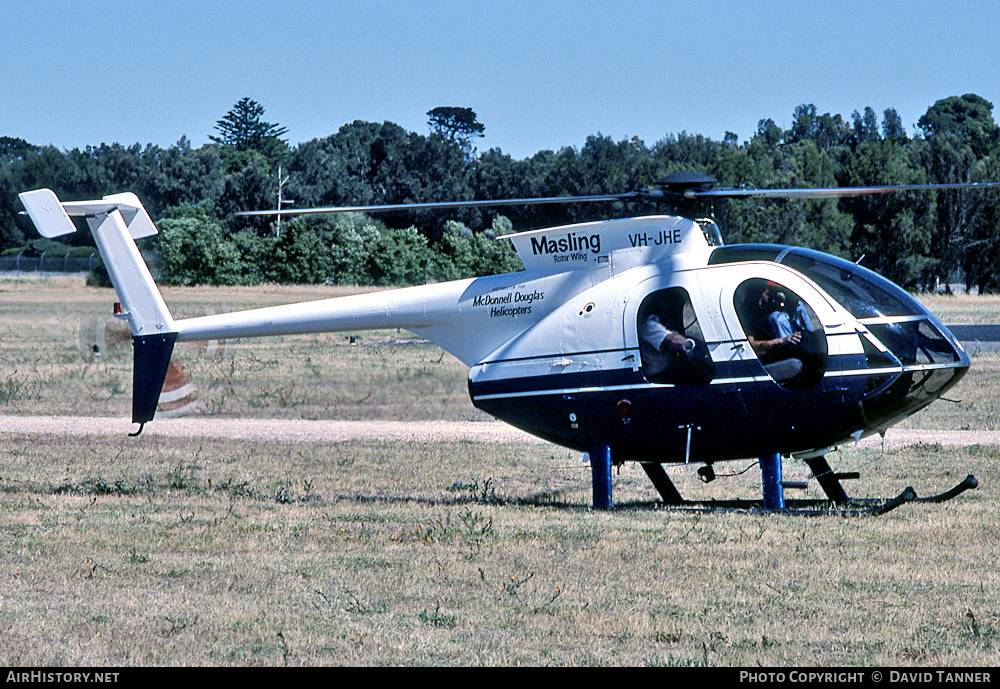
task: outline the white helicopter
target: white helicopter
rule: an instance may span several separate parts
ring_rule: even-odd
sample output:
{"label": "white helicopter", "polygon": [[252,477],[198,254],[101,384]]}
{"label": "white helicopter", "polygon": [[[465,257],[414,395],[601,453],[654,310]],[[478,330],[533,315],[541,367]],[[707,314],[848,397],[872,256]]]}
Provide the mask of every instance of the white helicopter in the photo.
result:
{"label": "white helicopter", "polygon": [[[474,406],[527,432],[590,455],[594,508],[612,508],[612,466],[639,461],[666,504],[699,509],[733,508],[791,512],[881,513],[910,501],[944,501],[978,484],[972,475],[942,494],[919,499],[911,487],[892,499],[849,498],[840,481],[858,475],[833,472],[824,455],[837,445],[878,433],[928,405],[957,383],[970,367],[970,357],[937,318],[897,285],[854,263],[809,249],[762,244],[725,246],[713,220],[660,215],[571,225],[509,235],[525,269],[521,272],[174,321],[133,240],[158,232],[136,195],[126,192],[91,201],[60,202],[55,193],[44,188],[19,195],[40,234],[52,238],[76,231],[70,216],[85,217],[121,302],[116,309],[131,327],[134,347],[133,420],[141,428],[153,418],[175,342],[402,327],[437,344],[470,367],[468,388]],[[761,190],[714,188],[715,179],[683,172],[660,180],[657,188],[614,195],[305,209],[302,214],[653,199],[746,198],[824,198],[914,190],[992,187],[1000,184],[911,185],[890,187]],[[699,463],[701,480],[712,481],[715,461],[758,458],[762,477],[762,500],[704,504],[684,500],[664,471],[663,464]],[[829,500],[785,500],[785,488],[805,486],[782,480],[783,456],[804,460]]]}

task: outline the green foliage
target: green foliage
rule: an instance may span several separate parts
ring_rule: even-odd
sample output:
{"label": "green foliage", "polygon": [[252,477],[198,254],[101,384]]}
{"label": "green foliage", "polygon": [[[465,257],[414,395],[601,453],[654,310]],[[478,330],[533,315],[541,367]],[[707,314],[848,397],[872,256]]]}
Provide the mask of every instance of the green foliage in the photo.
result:
{"label": "green foliage", "polygon": [[[933,263],[930,255],[933,196],[929,194],[890,194],[844,199],[840,206],[854,218],[854,227],[850,238],[855,260],[864,256],[865,265],[903,286],[913,288],[924,282]],[[913,164],[911,152],[897,136],[863,142],[844,168],[841,176],[844,184],[860,186],[921,184],[926,182],[924,171]]]}
{"label": "green foliage", "polygon": [[[289,147],[283,139],[288,129],[264,120],[264,107],[245,97],[216,123],[212,143],[195,149],[185,137],[170,147],[110,144],[66,151],[0,136],[0,250],[25,247],[34,234],[16,192],[48,186],[65,199],[92,198],[127,190],[137,193],[163,233],[158,243],[164,279],[179,283],[328,282],[364,284],[408,284],[518,270],[520,265],[509,243],[495,239],[508,231],[679,210],[650,202],[509,206],[501,222],[490,209],[382,213],[375,219],[363,216],[285,221],[279,234],[269,220],[235,218],[235,211],[276,208],[278,186],[277,163],[289,178],[281,193],[299,207],[369,205],[615,193],[645,187],[671,172],[692,171],[711,175],[724,184],[769,188],[991,181],[1000,180],[1000,129],[992,117],[993,103],[968,93],[936,101],[920,119],[916,136],[908,137],[897,112],[888,107],[880,119],[871,107],[858,108],[846,118],[804,103],[795,108],[787,131],[765,117],[747,142],[728,132],[721,142],[688,131],[669,135],[650,145],[634,137],[618,141],[598,133],[579,146],[544,151],[518,161],[496,149],[477,154],[471,144],[486,129],[470,108],[441,107],[428,111],[429,137],[405,130],[397,124],[354,121],[329,136]],[[851,258],[912,289],[928,288],[962,269],[970,284],[984,290],[1000,289],[1000,193],[952,192],[888,195],[831,201],[736,201],[707,204],[697,212],[717,215],[727,242],[752,241],[797,244]],[[89,232],[78,232],[61,240],[73,247],[90,244]]]}
{"label": "green foliage", "polygon": [[325,241],[322,230],[313,219],[301,217],[283,224],[280,236],[274,243],[273,248],[274,261],[269,276],[273,282],[300,284],[321,284],[328,278],[333,264],[329,242]]}
{"label": "green foliage", "polygon": [[923,131],[926,137],[952,136],[970,146],[977,158],[985,155],[1000,142],[1000,129],[994,121],[992,115],[993,104],[974,94],[967,94],[962,96],[954,96],[937,101],[918,121],[918,125]]}
{"label": "green foliage", "polygon": [[326,222],[330,228],[331,254],[331,268],[330,279],[339,284],[372,284],[373,280],[368,272],[369,257],[374,247],[379,245],[385,226],[359,213],[351,213],[336,216]]}
{"label": "green foliage", "polygon": [[445,225],[446,229],[436,246],[436,260],[435,278],[441,281],[503,273],[515,272],[523,268],[511,242],[497,237],[510,231],[510,220],[498,215],[490,230],[478,233],[471,232],[462,222],[448,221]]}
{"label": "green foliage", "polygon": [[227,236],[240,254],[243,272],[241,284],[258,284],[268,282],[283,282],[274,274],[277,268],[275,246],[277,239],[273,234],[259,233],[255,228],[244,228],[231,233]]}
{"label": "green foliage", "polygon": [[214,128],[220,132],[220,136],[209,136],[211,140],[220,145],[225,153],[232,156],[229,169],[239,169],[240,153],[255,152],[274,162],[282,159],[287,151],[287,143],[280,138],[288,132],[287,128],[262,120],[265,111],[262,105],[245,96],[221,119],[216,124]]}
{"label": "green foliage", "polygon": [[3,250],[0,255],[10,256],[22,253],[29,257],[37,257],[45,254],[85,258],[91,256],[96,250],[91,247],[78,247],[70,246],[49,238],[38,238],[28,241],[24,245]]}
{"label": "green foliage", "polygon": [[438,107],[428,111],[428,124],[433,133],[452,143],[457,143],[467,150],[471,150],[471,141],[473,137],[484,137],[485,125],[478,121],[476,113],[471,108],[457,107]]}
{"label": "green foliage", "polygon": [[901,118],[894,108],[888,108],[883,112],[882,134],[883,138],[898,141],[905,141],[907,137]]}
{"label": "green foliage", "polygon": [[368,275],[372,284],[385,286],[394,285],[410,285],[426,283],[431,263],[431,254],[426,237],[413,226],[407,228],[386,230],[381,233],[377,243],[369,255],[366,263]]}
{"label": "green foliage", "polygon": [[223,224],[203,205],[195,207],[191,206],[174,209],[174,213],[160,221],[158,248],[161,279],[165,284],[182,285],[212,284],[219,285],[243,284],[248,282],[242,255],[236,243],[226,236]]}
{"label": "green foliage", "polygon": [[261,153],[254,151],[235,152],[229,162],[239,160],[237,167],[221,179],[221,189],[216,201],[216,206],[221,217],[226,217],[237,211],[270,209],[274,207],[277,191],[277,181],[271,170],[271,164]]}

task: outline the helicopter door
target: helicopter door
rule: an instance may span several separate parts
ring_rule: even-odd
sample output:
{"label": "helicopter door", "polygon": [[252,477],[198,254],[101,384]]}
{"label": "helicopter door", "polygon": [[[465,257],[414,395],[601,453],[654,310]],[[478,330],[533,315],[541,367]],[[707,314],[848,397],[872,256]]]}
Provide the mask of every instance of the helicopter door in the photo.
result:
{"label": "helicopter door", "polygon": [[[755,378],[761,378],[761,367],[766,376],[786,390],[806,390],[818,385],[826,374],[828,358],[828,344],[822,321],[811,304],[822,306],[825,302],[808,284],[789,275],[779,281],[756,278],[745,279],[730,295],[723,289],[722,307],[732,337],[743,361],[756,361],[759,365],[751,367]],[[740,326],[743,336],[733,331],[736,321]],[[794,289],[788,284],[794,282]]]}
{"label": "helicopter door", "polygon": [[708,385],[716,373],[698,317],[687,289],[678,285],[652,290],[648,283],[632,292],[624,316],[625,338],[631,352],[638,352],[638,358],[633,360],[647,381],[653,383],[679,385]]}

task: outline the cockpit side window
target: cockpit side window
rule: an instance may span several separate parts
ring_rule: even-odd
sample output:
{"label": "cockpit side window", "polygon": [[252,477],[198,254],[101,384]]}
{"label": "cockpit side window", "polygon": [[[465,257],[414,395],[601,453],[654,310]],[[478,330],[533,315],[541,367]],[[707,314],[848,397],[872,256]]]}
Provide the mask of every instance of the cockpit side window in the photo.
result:
{"label": "cockpit side window", "polygon": [[643,374],[649,382],[681,385],[708,385],[714,376],[715,369],[688,293],[682,287],[673,287],[653,292],[644,298],[638,310],[637,325]]}
{"label": "cockpit side window", "polygon": [[751,279],[741,284],[735,292],[734,305],[744,331],[753,350],[768,373],[779,385],[791,390],[810,389],[821,381],[825,373],[828,351],[826,337],[819,319],[811,307],[795,293],[783,286],[763,279]]}

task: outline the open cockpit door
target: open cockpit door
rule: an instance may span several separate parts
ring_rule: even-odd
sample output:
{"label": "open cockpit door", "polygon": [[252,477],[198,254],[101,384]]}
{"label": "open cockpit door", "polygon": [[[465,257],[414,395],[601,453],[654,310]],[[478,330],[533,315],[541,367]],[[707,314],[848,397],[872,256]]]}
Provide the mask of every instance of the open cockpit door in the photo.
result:
{"label": "open cockpit door", "polygon": [[742,264],[728,269],[734,275],[726,276],[719,297],[719,306],[730,337],[730,351],[741,364],[738,375],[750,381],[772,381],[789,392],[815,388],[827,374],[830,348],[824,325],[834,318],[834,306],[807,281],[795,273],[775,266]]}

